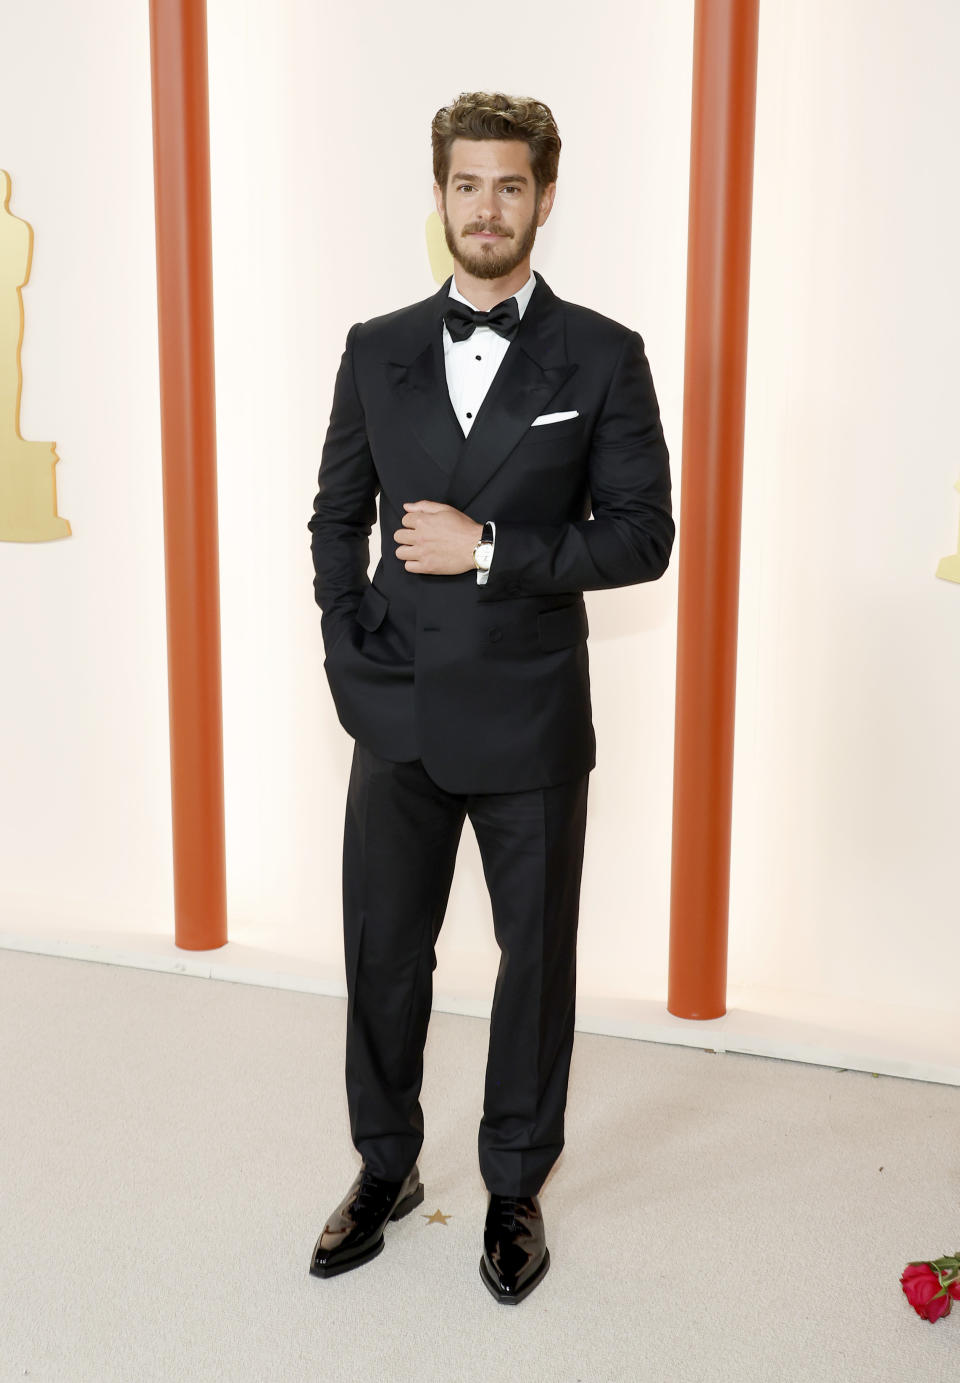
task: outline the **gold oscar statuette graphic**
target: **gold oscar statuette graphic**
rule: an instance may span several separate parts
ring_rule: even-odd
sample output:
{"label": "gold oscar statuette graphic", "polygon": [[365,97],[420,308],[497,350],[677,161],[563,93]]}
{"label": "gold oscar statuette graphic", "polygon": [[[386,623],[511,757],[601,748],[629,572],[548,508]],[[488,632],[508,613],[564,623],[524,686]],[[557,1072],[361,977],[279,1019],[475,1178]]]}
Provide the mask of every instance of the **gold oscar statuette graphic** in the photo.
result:
{"label": "gold oscar statuette graphic", "polygon": [[[958,534],[958,551],[954,554],[942,558],[938,565],[936,575],[940,578],[960,583],[960,534]],[[960,481],[953,487],[960,491]]]}
{"label": "gold oscar statuette graphic", "polygon": [[453,273],[454,261],[447,245],[442,221],[434,209],[427,218],[425,227],[428,258],[432,275],[437,285],[441,284]]}
{"label": "gold oscar statuette graphic", "polygon": [[46,541],[71,535],[70,523],[57,513],[55,467],[58,460],[54,443],[24,440],[19,429],[22,376],[20,356],[24,325],[21,289],[29,279],[34,236],[29,224],[10,213],[11,179],[6,171],[0,168],[0,541]]}

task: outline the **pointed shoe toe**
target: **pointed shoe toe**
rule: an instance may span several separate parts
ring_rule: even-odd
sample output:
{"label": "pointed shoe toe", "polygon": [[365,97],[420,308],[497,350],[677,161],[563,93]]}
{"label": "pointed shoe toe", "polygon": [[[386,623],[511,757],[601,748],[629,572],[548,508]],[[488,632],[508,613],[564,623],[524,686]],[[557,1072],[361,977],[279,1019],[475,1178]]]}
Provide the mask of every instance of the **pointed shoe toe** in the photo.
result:
{"label": "pointed shoe toe", "polygon": [[484,1231],[484,1249],[480,1264],[480,1275],[486,1287],[501,1304],[516,1304],[529,1295],[542,1280],[550,1266],[550,1255],[546,1244],[543,1217],[537,1197],[507,1197],[492,1193]]}

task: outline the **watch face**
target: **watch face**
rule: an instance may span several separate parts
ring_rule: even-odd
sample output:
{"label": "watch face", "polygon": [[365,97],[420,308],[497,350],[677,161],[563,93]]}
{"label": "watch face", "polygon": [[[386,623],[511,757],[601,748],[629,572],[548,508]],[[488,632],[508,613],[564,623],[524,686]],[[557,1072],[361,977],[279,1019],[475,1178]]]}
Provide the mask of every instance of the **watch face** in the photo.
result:
{"label": "watch face", "polygon": [[492,544],[486,543],[481,543],[476,550],[476,561],[480,570],[487,571],[491,568],[493,548]]}

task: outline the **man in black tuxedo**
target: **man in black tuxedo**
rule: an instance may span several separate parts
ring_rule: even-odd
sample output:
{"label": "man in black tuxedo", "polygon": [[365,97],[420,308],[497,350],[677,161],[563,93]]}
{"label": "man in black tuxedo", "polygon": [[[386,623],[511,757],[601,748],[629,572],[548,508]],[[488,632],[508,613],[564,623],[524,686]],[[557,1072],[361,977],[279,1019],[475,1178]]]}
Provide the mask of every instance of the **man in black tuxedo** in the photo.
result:
{"label": "man in black tuxedo", "polygon": [[[339,720],[355,741],[343,830],[343,906],[347,991],[346,1085],[352,1136],[362,1168],[316,1242],[310,1271],[321,1278],[361,1265],[384,1248],[384,1229],[424,1200],[417,1164],[424,1133],[420,1094],[438,940],[465,816],[477,835],[501,958],[493,999],[479,1150],[480,1171],[490,1194],[480,1272],[498,1301],[517,1303],[540,1282],[550,1263],[538,1193],[564,1142],[564,1114],[574,1033],[576,942],[589,772],[595,765],[584,593],[658,579],[667,567],[674,538],[668,453],[642,337],[615,320],[557,297],[530,264],[530,252],[554,202],[560,141],[551,112],[540,102],[484,92],[463,94],[433,120],[434,194],[456,268],[438,291],[423,301],[351,326],[337,376],[310,529],[327,678]],[[382,557],[368,580],[369,545],[378,497]]]}

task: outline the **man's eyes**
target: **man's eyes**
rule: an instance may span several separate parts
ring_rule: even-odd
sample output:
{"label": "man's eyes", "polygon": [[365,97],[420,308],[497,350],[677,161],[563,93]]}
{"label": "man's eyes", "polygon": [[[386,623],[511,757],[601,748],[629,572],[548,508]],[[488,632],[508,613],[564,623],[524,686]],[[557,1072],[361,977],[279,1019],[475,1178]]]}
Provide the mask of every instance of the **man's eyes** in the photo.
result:
{"label": "man's eyes", "polygon": [[[522,189],[517,185],[506,185],[502,190],[511,191],[516,191],[518,192]],[[474,185],[463,183],[457,185],[455,190],[459,191],[465,188],[472,188]]]}

